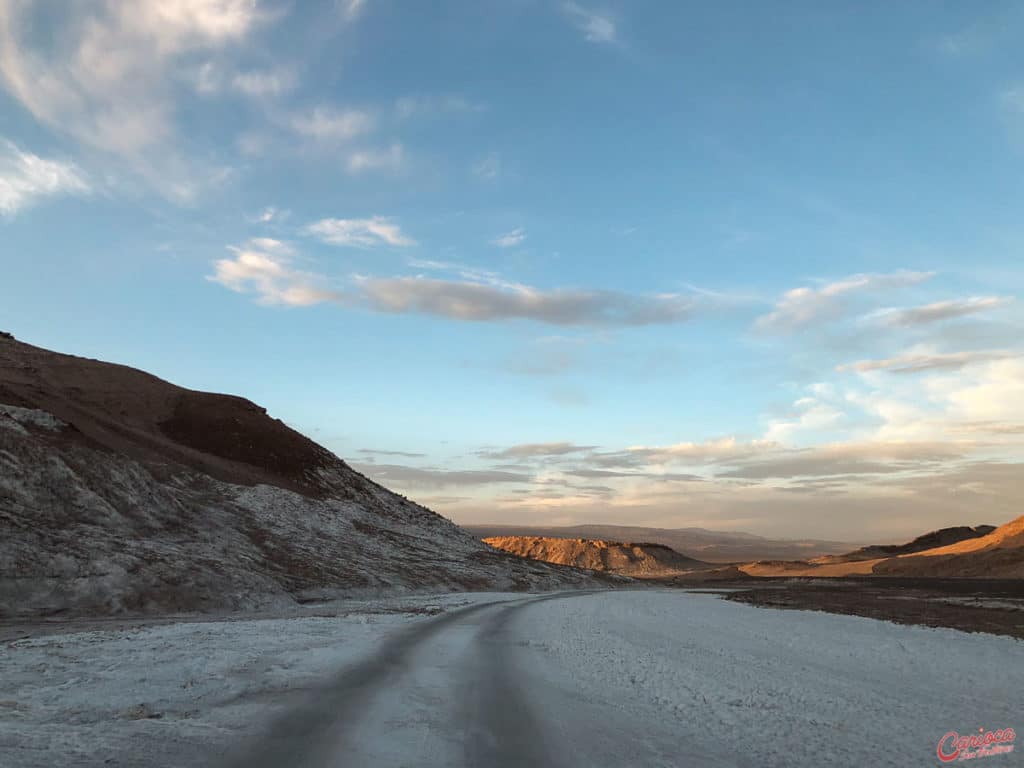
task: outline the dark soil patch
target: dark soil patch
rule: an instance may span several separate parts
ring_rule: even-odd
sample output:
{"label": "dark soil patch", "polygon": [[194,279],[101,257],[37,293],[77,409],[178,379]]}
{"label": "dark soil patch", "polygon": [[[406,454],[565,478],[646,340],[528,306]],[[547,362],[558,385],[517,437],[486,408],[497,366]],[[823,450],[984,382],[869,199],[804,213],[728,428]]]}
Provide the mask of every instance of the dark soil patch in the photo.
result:
{"label": "dark soil patch", "polygon": [[873,578],[867,579],[836,579],[830,584],[791,579],[779,580],[723,595],[726,599],[762,607],[821,611],[886,620],[901,624],[951,628],[969,632],[984,632],[1024,639],[1024,580],[935,579]]}

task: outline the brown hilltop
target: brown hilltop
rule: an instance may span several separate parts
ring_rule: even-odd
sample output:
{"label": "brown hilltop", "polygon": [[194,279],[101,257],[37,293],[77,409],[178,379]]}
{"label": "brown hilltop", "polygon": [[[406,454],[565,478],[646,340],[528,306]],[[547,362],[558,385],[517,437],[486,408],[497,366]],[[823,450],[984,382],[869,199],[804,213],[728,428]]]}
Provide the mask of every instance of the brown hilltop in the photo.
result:
{"label": "brown hilltop", "polygon": [[809,561],[816,564],[830,564],[882,558],[919,553],[924,551],[957,543],[966,540],[982,537],[996,530],[995,526],[987,525],[971,526],[959,526],[940,529],[919,536],[907,543],[894,545],[870,545],[842,555],[824,556],[813,559]]}
{"label": "brown hilltop", "polygon": [[916,554],[906,555],[886,560],[875,566],[874,573],[880,575],[989,578],[1024,578],[1024,515],[1001,526],[984,536],[967,539],[945,546],[933,548]]}
{"label": "brown hilltop", "polygon": [[1011,579],[1024,578],[1024,516],[999,527],[985,526],[948,528],[926,534],[902,545],[877,545],[865,547],[845,555],[820,557],[810,561],[761,561],[739,566],[747,575],[767,577],[790,576],[836,577],[862,575],[914,577]]}
{"label": "brown hilltop", "polygon": [[18,342],[9,337],[0,341],[0,403],[45,411],[74,426],[77,431],[97,445],[140,461],[165,461],[187,465],[226,482],[250,485],[265,483],[319,497],[337,489],[326,486],[320,470],[340,470],[349,482],[360,485],[364,479],[331,453],[281,422],[268,416],[265,409],[241,397],[188,390],[134,368],[58,353]]}

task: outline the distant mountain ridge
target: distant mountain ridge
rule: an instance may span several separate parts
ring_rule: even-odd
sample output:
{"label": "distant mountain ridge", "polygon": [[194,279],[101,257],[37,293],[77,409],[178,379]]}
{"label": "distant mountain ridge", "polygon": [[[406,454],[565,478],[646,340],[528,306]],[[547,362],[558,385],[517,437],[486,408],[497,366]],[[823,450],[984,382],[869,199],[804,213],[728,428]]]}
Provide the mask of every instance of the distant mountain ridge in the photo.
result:
{"label": "distant mountain ridge", "polygon": [[576,538],[623,542],[647,542],[660,544],[708,563],[739,563],[760,560],[802,560],[824,555],[836,555],[848,552],[855,544],[831,541],[770,539],[743,532],[722,532],[699,528],[666,529],[645,527],[596,524],[586,524],[562,527],[482,525],[464,525],[465,529],[481,538],[512,536],[527,536],[551,538]]}

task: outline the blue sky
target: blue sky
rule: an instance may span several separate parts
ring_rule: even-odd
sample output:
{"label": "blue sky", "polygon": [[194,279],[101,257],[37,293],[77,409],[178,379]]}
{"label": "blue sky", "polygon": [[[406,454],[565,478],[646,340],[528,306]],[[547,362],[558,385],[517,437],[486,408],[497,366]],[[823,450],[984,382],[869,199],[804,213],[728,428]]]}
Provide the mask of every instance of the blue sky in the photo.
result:
{"label": "blue sky", "polygon": [[1016,3],[587,3],[517,0],[434,5],[373,0],[168,0],[146,3],[0,1],[0,326],[34,344],[137,366],[189,387],[244,394],[381,481],[462,522],[682,525],[854,539],[903,536],[941,525],[1002,521],[1019,514],[1024,404],[1024,346],[1021,342],[1024,226],[1024,9]]}

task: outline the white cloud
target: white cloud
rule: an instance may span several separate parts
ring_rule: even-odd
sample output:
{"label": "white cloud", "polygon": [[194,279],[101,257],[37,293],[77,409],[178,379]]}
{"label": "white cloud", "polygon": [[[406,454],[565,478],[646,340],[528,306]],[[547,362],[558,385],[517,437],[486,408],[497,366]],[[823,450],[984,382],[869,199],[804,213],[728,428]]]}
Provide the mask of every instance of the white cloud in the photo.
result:
{"label": "white cloud", "polygon": [[948,404],[950,417],[967,422],[990,422],[1003,425],[1024,423],[1024,359],[1017,358],[994,361],[971,371],[968,376],[940,379],[930,384],[931,396]]}
{"label": "white cloud", "polygon": [[0,214],[11,216],[42,198],[70,194],[87,194],[92,190],[84,177],[74,164],[44,158],[20,149],[12,143],[0,139]]}
{"label": "white cloud", "polygon": [[310,112],[294,116],[291,122],[292,129],[301,135],[320,141],[344,142],[371,131],[375,123],[375,119],[370,113],[356,109],[340,110],[329,107],[316,107]]}
{"label": "white cloud", "polygon": [[402,167],[405,157],[403,145],[399,143],[395,143],[386,149],[357,150],[348,155],[347,166],[350,173],[358,173],[368,170],[377,170],[381,169],[392,170],[397,170]]}
{"label": "white cloud", "polygon": [[526,238],[526,232],[521,228],[516,228],[495,238],[490,242],[494,245],[505,248],[517,246],[523,242]]}
{"label": "white cloud", "polygon": [[405,247],[416,245],[415,241],[402,233],[400,227],[387,217],[374,216],[367,219],[348,219],[328,218],[312,223],[305,228],[305,233],[316,237],[324,242],[332,245],[364,248],[382,245]]}
{"label": "white cloud", "polygon": [[168,2],[128,3],[106,0],[85,4],[69,4],[52,18],[54,25],[44,36],[33,32],[31,3],[0,1],[0,81],[17,101],[43,125],[71,136],[86,146],[119,156],[129,168],[172,198],[188,198],[208,174],[176,149],[173,88],[179,76],[177,69],[187,55],[215,51],[243,39],[265,16],[251,0],[175,0]]}
{"label": "white cloud", "polygon": [[817,432],[834,428],[845,419],[845,414],[830,404],[811,397],[804,397],[793,403],[795,412],[791,418],[772,420],[765,433],[764,439],[770,443],[791,443],[802,434]]}
{"label": "white cloud", "polygon": [[579,30],[583,33],[586,40],[597,43],[610,43],[616,41],[616,26],[610,17],[585,8],[574,2],[567,2],[562,6]]}
{"label": "white cloud", "polygon": [[916,326],[971,315],[1005,306],[1013,301],[1013,297],[981,296],[937,302],[921,306],[906,308],[888,308],[876,311],[867,316],[867,319],[894,326]]}
{"label": "white cloud", "polygon": [[290,266],[295,253],[289,244],[270,238],[253,238],[241,246],[232,246],[227,249],[235,254],[233,258],[219,260],[214,263],[215,273],[207,278],[239,293],[254,293],[260,303],[294,306],[309,306],[337,299],[339,294],[322,287],[324,280],[321,276],[296,270]]}
{"label": "white cloud", "polygon": [[789,290],[778,300],[773,311],[758,318],[755,323],[756,328],[767,331],[785,331],[799,329],[817,321],[836,317],[844,311],[846,298],[851,293],[916,285],[932,277],[934,273],[907,271],[883,274],[858,274],[816,288],[802,287]]}
{"label": "white cloud", "polygon": [[[959,440],[963,433],[985,431],[995,435],[1020,436],[1015,429],[1024,423],[1024,357],[1019,353],[996,351],[983,352],[962,365],[935,366],[921,370],[917,376],[886,377],[877,370],[862,371],[861,382],[873,388],[867,391],[852,390],[846,394],[846,400],[860,408],[878,424],[873,436],[879,440]],[[983,423],[986,429],[980,431],[977,426]]]}

